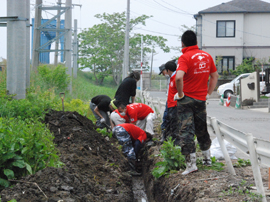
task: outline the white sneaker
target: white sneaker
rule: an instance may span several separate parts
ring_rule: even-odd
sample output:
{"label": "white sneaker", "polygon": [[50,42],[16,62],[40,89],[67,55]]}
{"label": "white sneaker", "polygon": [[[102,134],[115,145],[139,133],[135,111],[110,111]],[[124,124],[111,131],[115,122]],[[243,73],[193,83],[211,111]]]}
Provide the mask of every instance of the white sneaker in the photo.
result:
{"label": "white sneaker", "polygon": [[205,151],[202,151],[203,159],[203,165],[206,166],[211,166],[212,165],[212,161],[210,157],[210,149],[209,149]]}
{"label": "white sneaker", "polygon": [[185,156],[186,162],[186,169],[182,174],[182,175],[186,175],[193,172],[197,171],[198,169],[196,165],[196,153],[192,153],[190,154]]}

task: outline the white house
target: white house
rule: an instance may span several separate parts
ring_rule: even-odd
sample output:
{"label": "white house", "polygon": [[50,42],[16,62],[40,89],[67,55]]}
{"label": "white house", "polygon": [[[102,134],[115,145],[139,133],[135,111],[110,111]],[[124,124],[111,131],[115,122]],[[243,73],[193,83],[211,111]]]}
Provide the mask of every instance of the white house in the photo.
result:
{"label": "white house", "polygon": [[[223,3],[219,5],[201,11],[196,15],[194,15],[196,22],[196,30],[198,38],[198,44],[199,48],[211,54],[214,60],[219,56],[223,57],[217,66],[220,75],[224,70],[228,71],[236,69],[234,68],[243,62],[241,61],[245,58],[253,57],[263,63],[269,63],[268,61],[270,54],[270,4],[259,0],[234,0],[227,3]],[[264,70],[267,66],[265,64]]]}

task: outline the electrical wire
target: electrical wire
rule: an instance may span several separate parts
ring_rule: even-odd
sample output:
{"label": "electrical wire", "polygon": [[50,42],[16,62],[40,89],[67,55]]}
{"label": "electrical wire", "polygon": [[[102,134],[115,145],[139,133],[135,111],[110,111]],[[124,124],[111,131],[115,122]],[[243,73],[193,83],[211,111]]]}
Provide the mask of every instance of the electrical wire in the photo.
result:
{"label": "electrical wire", "polygon": [[[176,26],[171,25],[158,21],[151,18],[147,19],[150,20],[151,20],[164,25],[177,29],[179,28],[174,27]],[[133,11],[130,11],[135,14],[140,15],[140,14]]]}

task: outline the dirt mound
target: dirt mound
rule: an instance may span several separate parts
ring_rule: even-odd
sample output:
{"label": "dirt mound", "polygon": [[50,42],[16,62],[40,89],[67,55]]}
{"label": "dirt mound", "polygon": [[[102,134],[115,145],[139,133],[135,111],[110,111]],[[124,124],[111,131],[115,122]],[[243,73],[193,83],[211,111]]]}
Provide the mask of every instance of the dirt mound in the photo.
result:
{"label": "dirt mound", "polygon": [[128,174],[129,166],[127,160],[117,148],[116,141],[112,138],[106,138],[96,131],[93,123],[88,119],[75,112],[64,112],[52,111],[46,115],[45,122],[51,131],[55,136],[54,142],[59,150],[61,161],[66,165],[61,168],[47,168],[25,178],[20,180],[14,187],[6,189],[1,192],[2,202],[8,201],[12,199],[19,201],[48,201],[52,202],[61,200],[70,202],[97,201],[133,201],[132,183],[132,177]]}

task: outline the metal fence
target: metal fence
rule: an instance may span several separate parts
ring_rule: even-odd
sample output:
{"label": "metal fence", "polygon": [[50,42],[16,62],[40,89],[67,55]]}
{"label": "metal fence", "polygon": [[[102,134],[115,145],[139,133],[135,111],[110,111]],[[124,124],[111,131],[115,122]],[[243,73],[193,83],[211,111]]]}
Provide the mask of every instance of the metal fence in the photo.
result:
{"label": "metal fence", "polygon": [[[252,133],[245,133],[231,127],[221,122],[214,117],[207,116],[207,122],[208,130],[211,130],[217,137],[227,165],[230,173],[234,176],[236,174],[224,142],[224,139],[236,147],[240,150],[249,155],[249,158],[251,163],[256,186],[258,193],[265,197],[261,198],[263,202],[267,202],[266,200],[265,193],[262,181],[262,178],[259,165],[261,164],[270,167],[270,142],[268,141],[253,137]],[[145,91],[142,92],[138,90],[136,95],[142,100],[140,101],[150,106],[161,119],[165,109],[166,102],[159,99],[154,98],[150,97],[150,93]]]}
{"label": "metal fence", "polygon": [[168,81],[167,80],[163,80],[159,79],[161,80],[151,80],[151,84],[150,89],[152,90],[163,91],[168,89],[168,84],[167,86]]}

